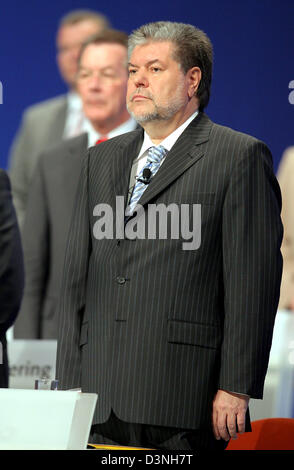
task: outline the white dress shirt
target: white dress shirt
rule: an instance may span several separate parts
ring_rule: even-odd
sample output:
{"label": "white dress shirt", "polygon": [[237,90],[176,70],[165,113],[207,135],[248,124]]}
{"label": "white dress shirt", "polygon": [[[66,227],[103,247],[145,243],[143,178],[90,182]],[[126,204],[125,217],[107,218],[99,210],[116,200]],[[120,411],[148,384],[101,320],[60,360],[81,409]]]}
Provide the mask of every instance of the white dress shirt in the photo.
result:
{"label": "white dress shirt", "polygon": [[[163,146],[166,150],[170,151],[173,146],[185,129],[198,114],[198,109],[180,126],[162,141],[159,145]],[[147,159],[148,151],[150,147],[154,146],[154,144],[149,136],[145,130],[144,135],[144,140],[141,149],[137,158],[138,166],[137,171],[137,175],[139,175],[141,170],[146,165]],[[161,165],[166,157],[166,156],[161,160]]]}
{"label": "white dress shirt", "polygon": [[[107,138],[109,139],[117,136],[134,130],[137,126],[137,124],[135,120],[131,117],[129,119],[114,129],[113,129],[108,133],[107,134]],[[93,127],[89,121],[88,121],[85,126],[85,130],[88,134],[88,146],[90,147],[95,145],[97,141],[98,140],[102,137],[106,137],[103,134],[103,136],[96,131]]]}
{"label": "white dress shirt", "polygon": [[70,91],[67,95],[67,112],[65,126],[63,136],[64,140],[65,139],[77,136],[86,131],[86,126],[88,121],[83,112],[82,101],[79,95],[75,91]]}

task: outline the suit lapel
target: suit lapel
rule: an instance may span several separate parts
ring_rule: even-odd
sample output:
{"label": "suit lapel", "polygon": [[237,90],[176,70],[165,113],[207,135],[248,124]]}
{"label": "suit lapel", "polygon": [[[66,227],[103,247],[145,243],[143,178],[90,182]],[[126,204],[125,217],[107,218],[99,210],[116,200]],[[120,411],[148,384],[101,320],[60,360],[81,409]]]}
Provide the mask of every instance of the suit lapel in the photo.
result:
{"label": "suit lapel", "polygon": [[[139,202],[142,205],[146,204],[168,186],[192,165],[204,156],[205,152],[205,144],[209,139],[212,123],[208,117],[203,113],[199,113],[198,115],[185,130],[176,142],[169,153],[155,176],[143,194]],[[117,196],[127,196],[132,165],[134,159],[138,155],[143,142],[144,132],[142,128],[138,130],[124,135],[122,140],[112,161],[112,174],[114,189],[114,198]]]}
{"label": "suit lapel", "polygon": [[206,115],[202,113],[200,113],[185,130],[176,142],[167,156],[165,160],[138,202],[142,205],[146,204],[174,181],[192,165],[193,165],[203,157],[205,153],[205,147],[203,144],[209,140],[209,135],[212,127],[212,123]]}
{"label": "suit lapel", "polygon": [[117,158],[112,158],[112,175],[114,187],[114,196],[122,196],[126,197],[128,193],[130,176],[133,161],[139,153],[141,147],[143,142],[143,138],[144,132],[142,128],[141,128],[131,133],[123,135],[124,138],[121,143],[118,149],[118,154]]}

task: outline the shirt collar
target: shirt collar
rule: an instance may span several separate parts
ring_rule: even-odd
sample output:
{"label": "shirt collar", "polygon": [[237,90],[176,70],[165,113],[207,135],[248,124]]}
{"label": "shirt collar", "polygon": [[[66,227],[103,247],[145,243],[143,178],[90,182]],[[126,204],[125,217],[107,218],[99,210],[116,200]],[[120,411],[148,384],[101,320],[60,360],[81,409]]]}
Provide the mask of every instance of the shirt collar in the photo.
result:
{"label": "shirt collar", "polygon": [[67,95],[68,109],[72,111],[73,110],[82,110],[82,101],[79,94],[74,91],[70,91]]}
{"label": "shirt collar", "polygon": [[109,139],[117,136],[134,130],[137,126],[137,123],[131,116],[128,120],[116,128],[112,130],[107,134]]}
{"label": "shirt collar", "polygon": [[[114,129],[111,130],[107,135],[108,138],[112,138],[125,133],[132,131],[136,128],[137,124],[135,120],[131,117],[128,120]],[[88,146],[90,147],[95,145],[98,139],[99,140],[102,136],[93,127],[89,120],[87,121],[85,125],[85,130],[88,134]]]}
{"label": "shirt collar", "polygon": [[[159,144],[162,146],[167,150],[170,151],[173,146],[177,140],[194,118],[198,115],[199,111],[197,109],[186,121],[168,136]],[[144,139],[138,158],[140,158],[150,147],[154,146],[154,144],[148,134],[144,130]]]}

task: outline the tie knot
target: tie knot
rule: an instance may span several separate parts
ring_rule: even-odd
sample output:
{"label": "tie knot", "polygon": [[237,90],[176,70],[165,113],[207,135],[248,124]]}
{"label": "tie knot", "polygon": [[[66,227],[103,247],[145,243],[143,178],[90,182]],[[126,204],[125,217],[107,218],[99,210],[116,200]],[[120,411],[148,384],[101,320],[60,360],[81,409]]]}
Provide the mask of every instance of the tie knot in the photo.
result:
{"label": "tie knot", "polygon": [[147,162],[154,163],[160,163],[160,162],[167,152],[167,151],[163,146],[159,145],[160,146],[154,146],[149,149],[147,158]]}

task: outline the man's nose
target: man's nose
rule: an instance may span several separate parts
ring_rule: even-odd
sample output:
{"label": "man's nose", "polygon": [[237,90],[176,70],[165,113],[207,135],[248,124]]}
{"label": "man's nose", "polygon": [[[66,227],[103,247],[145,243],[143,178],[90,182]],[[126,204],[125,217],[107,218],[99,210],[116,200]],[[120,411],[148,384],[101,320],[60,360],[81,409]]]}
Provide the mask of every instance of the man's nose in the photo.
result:
{"label": "man's nose", "polygon": [[134,84],[135,82],[136,87],[147,87],[149,83],[148,84],[148,80],[147,76],[145,72],[141,70],[141,71],[138,70],[135,75],[134,80]]}
{"label": "man's nose", "polygon": [[93,74],[89,77],[88,82],[88,87],[91,89],[99,89],[101,88],[101,84],[102,80],[99,74]]}

